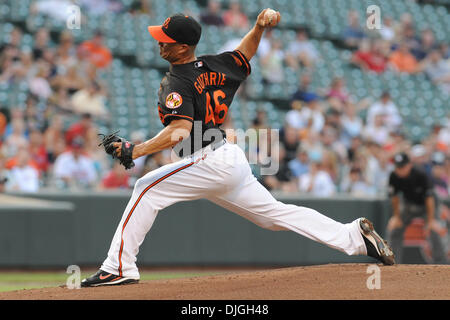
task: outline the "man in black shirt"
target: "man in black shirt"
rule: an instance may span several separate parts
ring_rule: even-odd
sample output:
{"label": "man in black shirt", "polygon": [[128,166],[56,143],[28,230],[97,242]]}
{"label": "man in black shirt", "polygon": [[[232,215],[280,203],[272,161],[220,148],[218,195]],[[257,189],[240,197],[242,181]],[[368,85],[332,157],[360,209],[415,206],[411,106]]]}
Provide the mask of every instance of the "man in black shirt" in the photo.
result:
{"label": "man in black shirt", "polygon": [[[388,228],[390,243],[396,255],[397,259],[401,264],[402,255],[403,237],[406,227],[411,223],[414,218],[420,217],[424,217],[426,221],[425,229],[425,233],[430,239],[432,246],[432,254],[435,263],[445,263],[445,255],[443,245],[439,236],[435,219],[435,200],[433,192],[433,183],[427,174],[421,169],[413,165],[408,156],[404,153],[399,153],[394,157],[395,169],[391,174],[389,180],[389,195],[391,199],[393,211],[393,215],[389,221]],[[400,210],[400,192],[403,197],[403,211]]]}

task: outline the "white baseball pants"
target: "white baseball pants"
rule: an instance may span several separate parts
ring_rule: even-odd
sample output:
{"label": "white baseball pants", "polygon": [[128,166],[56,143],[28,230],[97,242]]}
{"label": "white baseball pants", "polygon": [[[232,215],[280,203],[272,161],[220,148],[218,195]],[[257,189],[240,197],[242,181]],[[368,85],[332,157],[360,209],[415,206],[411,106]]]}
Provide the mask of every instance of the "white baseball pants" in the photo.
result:
{"label": "white baseball pants", "polygon": [[214,151],[209,146],[177,162],[169,164],[148,173],[137,181],[132,195],[113,238],[106,260],[102,264],[101,269],[113,274],[136,279],[140,277],[136,263],[136,259],[140,246],[151,227],[159,211],[177,202],[205,198],[251,221],[259,226],[272,230],[290,230],[350,255],[366,255],[366,248],[356,220],[347,224],[337,222],[312,209],[283,203],[275,199],[254,177],[243,151],[235,144],[226,143]]}

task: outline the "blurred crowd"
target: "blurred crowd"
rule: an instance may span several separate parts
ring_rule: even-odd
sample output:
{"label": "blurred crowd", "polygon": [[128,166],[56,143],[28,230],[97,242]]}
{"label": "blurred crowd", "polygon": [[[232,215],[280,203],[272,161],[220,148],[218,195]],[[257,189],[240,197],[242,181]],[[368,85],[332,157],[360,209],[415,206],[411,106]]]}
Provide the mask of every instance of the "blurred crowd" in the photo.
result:
{"label": "blurred crowd", "polygon": [[[392,168],[393,155],[402,151],[408,152],[415,163],[425,169],[434,180],[439,195],[449,196],[450,162],[450,113],[445,121],[434,125],[430,135],[421,141],[411,141],[404,135],[402,118],[387,89],[381,96],[357,101],[352,93],[347,90],[344,78],[334,78],[328,88],[312,89],[311,83],[315,75],[314,65],[322,56],[310,40],[307,27],[297,30],[297,38],[287,47],[269,31],[265,33],[258,51],[258,56],[264,84],[281,82],[286,67],[299,71],[298,89],[293,93],[290,102],[291,110],[286,113],[283,126],[280,130],[280,141],[273,141],[261,130],[258,139],[268,154],[259,154],[262,148],[246,150],[248,154],[255,153],[261,164],[252,165],[255,176],[271,191],[299,192],[316,196],[328,196],[338,193],[346,193],[356,196],[386,195],[387,181]],[[98,31],[87,41],[76,45],[69,30],[54,36],[44,27],[33,34],[34,47],[29,50],[19,50],[23,31],[16,27],[11,32],[6,43],[0,44],[0,83],[25,82],[29,89],[25,104],[11,107],[0,106],[0,191],[15,191],[34,192],[46,188],[69,189],[84,189],[131,188],[135,180],[147,172],[171,162],[170,151],[162,152],[136,160],[136,167],[126,172],[117,162],[112,162],[98,145],[98,123],[108,124],[111,119],[105,103],[108,98],[108,89],[99,76],[111,65],[112,54],[105,44],[102,33]],[[357,13],[352,11],[348,15],[348,26],[341,36],[342,45],[353,51],[349,63],[368,72],[381,73],[388,69],[410,73],[424,72],[434,84],[445,90],[450,91],[450,64],[448,43],[437,43],[431,29],[417,30],[409,14],[404,14],[398,22],[386,16],[379,31],[367,33]],[[237,2],[232,2],[224,9],[219,1],[210,0],[199,18],[202,24],[247,31],[252,23]],[[119,1],[83,1],[84,5],[92,12],[122,11]],[[152,15],[151,1],[134,1],[128,12],[134,14],[142,13]],[[259,109],[251,126],[255,129],[270,129],[266,113]],[[261,175],[261,167],[269,161],[279,163],[279,171],[274,175]],[[146,132],[135,131],[128,138],[136,144],[148,138]],[[53,7],[40,6],[32,9],[41,12]],[[229,128],[233,127],[230,115],[224,125]],[[240,96],[245,100],[245,89]]]}
{"label": "blurred crowd", "polygon": [[[367,97],[359,101],[346,87],[345,78],[335,77],[328,88],[312,88],[311,83],[315,75],[315,63],[322,58],[320,53],[309,38],[308,27],[302,27],[296,31],[296,39],[285,47],[280,39],[274,38],[270,30],[265,33],[258,51],[264,84],[282,83],[284,79],[284,69],[289,68],[300,74],[298,88],[292,95],[290,101],[291,110],[287,112],[280,132],[281,144],[275,144],[265,137],[269,146],[261,149],[275,150],[267,159],[262,159],[261,163],[275,161],[279,162],[280,169],[276,175],[268,176],[258,175],[262,165],[254,166],[254,173],[266,187],[273,191],[308,193],[317,196],[328,196],[338,193],[345,193],[358,196],[386,195],[389,174],[393,170],[392,159],[396,153],[407,152],[418,166],[423,167],[433,180],[438,194],[443,197],[449,196],[450,162],[450,110],[446,118],[433,125],[430,135],[421,141],[410,141],[405,135],[404,122],[387,88],[379,97]],[[379,74],[389,70],[399,73],[423,73],[434,84],[450,95],[450,51],[447,43],[438,43],[433,32],[429,27],[418,31],[410,14],[406,12],[397,22],[387,15],[380,30],[369,30],[363,27],[365,20],[360,19],[356,11],[350,11],[346,28],[341,35],[339,45],[351,51],[350,66],[361,69],[368,73]],[[254,129],[269,128],[264,111],[260,110],[253,122]],[[220,12],[218,2],[210,1],[210,12]],[[232,41],[222,49],[229,50],[238,43]],[[258,154],[258,150],[247,150]],[[260,158],[268,157],[261,153]]]}
{"label": "blurred crowd", "polygon": [[[89,40],[76,44],[70,31],[66,30],[57,35],[56,40],[47,28],[38,29],[33,36],[33,48],[21,49],[23,31],[15,26],[7,38],[8,40],[0,45],[0,85],[23,84],[28,88],[26,100],[23,105],[5,106],[0,105],[0,191],[14,191],[35,192],[42,188],[68,188],[129,187],[130,174],[126,173],[117,166],[111,168],[112,164],[98,146],[98,123],[109,124],[111,116],[105,104],[108,97],[108,90],[99,75],[112,63],[112,52],[105,46],[103,34],[98,30]],[[146,139],[139,131],[133,134],[134,139]],[[137,177],[142,173],[137,171],[143,168],[143,162],[134,173]]]}

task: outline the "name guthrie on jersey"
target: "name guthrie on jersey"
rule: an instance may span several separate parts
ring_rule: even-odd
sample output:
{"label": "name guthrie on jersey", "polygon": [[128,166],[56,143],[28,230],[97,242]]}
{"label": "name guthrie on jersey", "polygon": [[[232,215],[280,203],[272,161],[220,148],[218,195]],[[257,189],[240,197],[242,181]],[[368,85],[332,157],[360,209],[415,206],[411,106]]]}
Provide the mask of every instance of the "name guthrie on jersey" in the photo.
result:
{"label": "name guthrie on jersey", "polygon": [[194,86],[200,95],[202,93],[206,86],[224,86],[225,84],[226,77],[224,73],[216,72],[205,72],[198,76],[195,82],[194,81]]}

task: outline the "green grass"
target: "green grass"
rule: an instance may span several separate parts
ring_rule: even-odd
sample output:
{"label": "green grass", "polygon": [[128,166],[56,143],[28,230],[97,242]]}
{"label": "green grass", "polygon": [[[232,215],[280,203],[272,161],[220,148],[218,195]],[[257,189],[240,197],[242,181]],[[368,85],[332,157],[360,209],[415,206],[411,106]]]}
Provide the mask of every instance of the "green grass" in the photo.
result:
{"label": "green grass", "polygon": [[[62,272],[0,272],[0,292],[27,289],[50,287],[55,287],[65,285],[69,274]],[[150,280],[169,279],[191,277],[205,276],[219,274],[216,272],[205,272],[201,271],[197,272],[155,272],[145,271],[141,273],[141,280]],[[88,273],[81,273],[81,279],[84,279],[96,271]]]}

